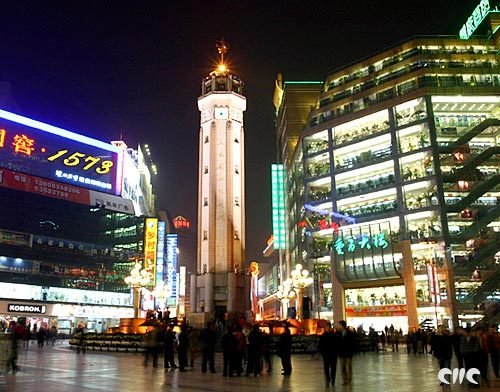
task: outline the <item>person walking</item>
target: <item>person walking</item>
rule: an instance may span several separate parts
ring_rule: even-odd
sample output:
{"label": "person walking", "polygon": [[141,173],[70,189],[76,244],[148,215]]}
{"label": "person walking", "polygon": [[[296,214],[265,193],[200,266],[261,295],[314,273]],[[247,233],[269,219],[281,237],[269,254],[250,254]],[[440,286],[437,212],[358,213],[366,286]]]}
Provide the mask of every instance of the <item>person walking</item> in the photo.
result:
{"label": "person walking", "polygon": [[319,347],[319,351],[322,357],[323,361],[324,368],[325,382],[326,386],[332,385],[333,387],[335,384],[336,375],[337,357],[337,335],[332,329],[330,324],[328,322],[325,327],[324,333],[320,336],[318,345]]}
{"label": "person walking", "polygon": [[216,334],[213,328],[212,322],[206,322],[206,328],[200,333],[200,342],[202,353],[202,372],[205,373],[207,372],[207,364],[210,368],[210,373],[216,373],[214,361],[215,350],[216,338]]}
{"label": "person walking", "polygon": [[152,366],[157,368],[158,364],[158,358],[160,350],[161,345],[160,341],[161,331],[160,325],[157,323],[152,331],[145,335],[145,343],[146,349],[144,361],[144,366],[148,365],[150,355],[152,358]]}
{"label": "person walking", "polygon": [[[448,333],[443,326],[439,325],[438,328],[438,333],[432,336],[431,341],[431,350],[434,356],[438,361],[440,369],[446,368],[451,369],[452,345],[452,337]],[[440,386],[450,386],[441,382]]]}
{"label": "person walking", "polygon": [[188,364],[189,337],[187,329],[187,325],[184,323],[181,328],[181,332],[179,333],[177,351],[178,355],[179,371],[182,372],[187,372],[186,368]]}
{"label": "person walking", "polygon": [[243,359],[245,355],[247,346],[247,342],[246,337],[242,331],[242,327],[240,325],[236,325],[233,334],[236,341],[236,345],[234,357],[234,361],[233,368],[237,375],[237,376],[241,376],[243,372]]}
{"label": "person walking", "polygon": [[251,331],[248,336],[247,355],[248,355],[247,362],[247,367],[245,376],[248,376],[252,374],[257,378],[260,373],[261,351],[261,346],[262,342],[260,330],[259,325],[254,324]]}
{"label": "person walking", "polygon": [[282,375],[287,376],[291,375],[292,369],[291,359],[292,345],[292,339],[290,331],[288,325],[286,325],[284,331],[280,336],[278,342],[278,355],[280,356],[283,368]]}
{"label": "person walking", "polygon": [[81,354],[80,353],[81,350],[83,355],[87,352],[86,351],[85,334],[84,329],[82,326],[78,326],[78,327],[75,332],[75,337],[78,341],[77,346],[77,354]]}
{"label": "person walking", "polygon": [[495,327],[490,327],[488,334],[488,343],[490,351],[490,359],[492,368],[496,378],[500,378],[499,369],[499,363],[500,341],[500,334]]}
{"label": "person walking", "polygon": [[272,371],[271,347],[271,335],[265,332],[261,332],[262,344],[261,349],[262,355],[264,362],[267,366],[267,373],[271,373]]}
{"label": "person walking", "polygon": [[489,366],[488,361],[489,363],[489,356],[490,348],[488,342],[488,336],[481,326],[476,327],[476,335],[478,338],[479,343],[478,358],[478,368],[481,374],[481,378],[489,388],[488,370]]}
{"label": "person walking", "polygon": [[340,358],[341,370],[342,368],[343,384],[341,385],[348,385],[352,383],[352,359],[354,352],[354,338],[353,333],[349,330],[345,321],[341,320],[339,323],[338,348],[338,357]]}
{"label": "person walking", "polygon": [[223,354],[223,377],[232,377],[234,372],[234,357],[236,349],[236,339],[233,333],[233,327],[228,327],[226,331],[221,338],[221,346]]}
{"label": "person walking", "polygon": [[[463,354],[464,361],[465,367],[467,371],[472,368],[479,368],[479,355],[480,345],[478,337],[472,334],[471,328],[467,327],[465,330],[465,335],[461,337],[460,346],[460,350]],[[477,380],[477,384],[470,384],[469,386],[472,388],[479,388],[479,380]]]}
{"label": "person walking", "polygon": [[174,333],[173,328],[170,324],[165,332],[163,344],[164,360],[164,369],[171,369],[169,368],[175,369],[179,367],[175,363],[174,352],[176,347],[175,331]]}
{"label": "person walking", "polygon": [[457,327],[454,332],[452,336],[452,341],[453,349],[455,356],[457,360],[458,366],[459,369],[464,367],[464,362],[463,355],[461,351],[461,342],[462,338],[464,335],[464,331],[462,327]]}
{"label": "person walking", "polygon": [[36,335],[39,349],[43,349],[44,344],[46,336],[45,329],[44,327],[40,327],[37,332]]}

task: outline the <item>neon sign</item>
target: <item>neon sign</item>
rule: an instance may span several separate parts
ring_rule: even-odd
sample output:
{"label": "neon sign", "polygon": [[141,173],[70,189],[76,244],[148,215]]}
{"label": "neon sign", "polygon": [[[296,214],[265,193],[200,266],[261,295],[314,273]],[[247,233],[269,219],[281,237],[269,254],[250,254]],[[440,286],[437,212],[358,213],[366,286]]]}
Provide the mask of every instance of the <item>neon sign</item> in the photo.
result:
{"label": "neon sign", "polygon": [[272,202],[272,220],[274,243],[274,249],[285,249],[286,245],[285,210],[284,172],[284,168],[282,164],[271,164],[271,180]]}
{"label": "neon sign", "polygon": [[319,214],[332,216],[339,219],[343,219],[344,220],[350,224],[354,224],[356,223],[356,219],[355,218],[332,211],[324,210],[320,208],[313,206],[309,204],[305,204],[306,205],[304,207],[308,210],[319,213]]}
{"label": "neon sign", "polygon": [[166,237],[166,285],[167,289],[170,294],[167,300],[167,305],[172,306],[177,305],[177,276],[178,254],[178,234],[167,234]]}
{"label": "neon sign", "polygon": [[156,286],[156,264],[157,254],[158,232],[158,218],[147,218],[145,222],[145,228],[144,251],[144,269],[150,273],[153,278],[149,285],[150,286]]}
{"label": "neon sign", "polygon": [[118,195],[121,193],[121,186],[123,151],[115,146],[46,124],[2,110],[0,110],[0,166],[14,171],[76,185],[95,190]]}
{"label": "neon sign", "polygon": [[360,250],[369,250],[373,248],[386,249],[389,245],[384,233],[379,233],[374,235],[363,234],[358,237],[352,236],[347,237],[343,238],[337,238],[333,243],[333,247],[337,255],[345,255],[345,252],[349,252],[352,253],[359,249]]}
{"label": "neon sign", "polygon": [[468,18],[466,22],[462,27],[459,33],[460,39],[469,39],[484,19],[488,14],[491,8],[488,0],[481,0],[474,10],[470,17]]}

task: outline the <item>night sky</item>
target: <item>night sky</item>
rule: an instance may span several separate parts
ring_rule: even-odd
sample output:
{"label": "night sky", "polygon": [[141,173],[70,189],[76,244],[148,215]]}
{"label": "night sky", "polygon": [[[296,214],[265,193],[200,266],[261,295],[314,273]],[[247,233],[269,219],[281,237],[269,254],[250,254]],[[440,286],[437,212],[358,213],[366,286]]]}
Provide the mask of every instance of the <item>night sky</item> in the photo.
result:
{"label": "night sky", "polygon": [[229,61],[231,70],[246,82],[247,110],[245,114],[247,221],[247,260],[262,260],[261,253],[271,232],[269,166],[275,159],[273,91],[276,74],[282,72],[285,80],[324,80],[328,72],[414,35],[429,34],[457,35],[460,28],[479,1],[448,0],[374,1],[188,1],[15,1],[2,4],[0,19],[0,80],[11,83],[14,98],[21,114],[106,141],[119,139],[120,134],[129,146],[136,147],[138,142],[150,144],[153,158],[159,169],[155,190],[162,208],[169,210],[172,216],[183,215],[196,224],[199,113],[197,107],[202,78],[210,72],[217,59],[215,41],[223,37],[230,44]]}

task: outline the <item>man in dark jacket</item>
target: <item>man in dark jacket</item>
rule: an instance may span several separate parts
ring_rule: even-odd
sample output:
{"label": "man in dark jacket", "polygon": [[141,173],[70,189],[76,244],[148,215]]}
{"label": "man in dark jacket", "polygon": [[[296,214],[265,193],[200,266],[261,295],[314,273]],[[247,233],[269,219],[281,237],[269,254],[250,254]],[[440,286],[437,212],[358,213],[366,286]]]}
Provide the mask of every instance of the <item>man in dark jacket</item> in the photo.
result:
{"label": "man in dark jacket", "polygon": [[215,351],[216,337],[216,333],[212,326],[212,322],[207,322],[206,327],[200,334],[200,344],[202,352],[202,372],[206,374],[207,368],[207,362],[209,365],[211,373],[216,373],[214,361]]}
{"label": "man in dark jacket", "polygon": [[178,354],[179,370],[182,372],[186,372],[186,368],[188,364],[189,336],[187,330],[187,325],[184,323],[181,328],[181,332],[179,333],[177,350]]}
{"label": "man in dark jacket", "polygon": [[234,357],[236,349],[236,339],[234,335],[233,336],[233,331],[232,327],[228,327],[226,332],[222,335],[221,340],[221,346],[223,353],[223,377],[232,377],[234,372],[233,366],[234,364]]}
{"label": "man in dark jacket", "polygon": [[342,319],[339,323],[338,348],[338,357],[340,358],[340,362],[342,371],[343,381],[343,385],[348,385],[352,383],[352,359],[354,352],[354,333],[348,329],[346,322]]}
{"label": "man in dark jacket", "polygon": [[164,350],[164,369],[175,368],[179,367],[175,363],[174,357],[175,345],[176,341],[175,337],[175,333],[173,330],[172,326],[168,326],[164,336],[163,348]]}
{"label": "man in dark jacket", "polygon": [[337,336],[335,332],[331,329],[331,325],[327,324],[323,333],[319,339],[318,347],[323,359],[325,379],[326,386],[332,385],[333,387],[335,384],[336,375],[337,357]]}
{"label": "man in dark jacket", "polygon": [[[452,345],[453,341],[451,336],[448,333],[443,326],[439,326],[437,334],[432,336],[431,341],[431,348],[433,355],[437,358],[439,365],[440,369],[446,368],[451,369],[451,359],[453,350]],[[439,384],[443,386],[443,383]]]}
{"label": "man in dark jacket", "polygon": [[278,342],[278,354],[281,358],[283,369],[282,375],[287,376],[291,374],[292,370],[291,359],[292,343],[292,339],[289,328],[290,327],[286,326],[284,332],[280,336]]}

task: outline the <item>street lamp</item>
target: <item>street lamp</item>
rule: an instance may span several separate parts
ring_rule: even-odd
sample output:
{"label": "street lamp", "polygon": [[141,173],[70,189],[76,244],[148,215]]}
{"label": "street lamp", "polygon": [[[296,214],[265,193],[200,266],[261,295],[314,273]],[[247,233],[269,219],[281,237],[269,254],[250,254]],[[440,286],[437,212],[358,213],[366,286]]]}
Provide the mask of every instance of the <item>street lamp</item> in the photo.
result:
{"label": "street lamp", "polygon": [[134,314],[134,318],[138,318],[139,310],[139,304],[140,294],[141,288],[149,284],[151,280],[151,274],[145,269],[141,269],[142,265],[137,262],[132,269],[129,276],[124,278],[125,283],[129,285],[133,290],[133,300]]}
{"label": "street lamp", "polygon": [[294,298],[296,294],[292,287],[292,279],[287,279],[282,284],[278,286],[278,290],[275,295],[281,302],[281,319],[286,319],[287,315],[286,313],[290,299]]}
{"label": "street lamp", "polygon": [[295,269],[291,271],[291,276],[292,286],[297,292],[297,297],[298,317],[301,321],[303,318],[303,293],[305,288],[309,286],[313,283],[313,278],[309,276],[309,271],[303,268],[301,264],[296,264]]}
{"label": "street lamp", "polygon": [[171,294],[171,290],[167,287],[166,283],[163,280],[158,282],[153,292],[154,297],[157,299],[157,304],[160,309],[161,305],[165,305],[167,299],[170,295]]}

